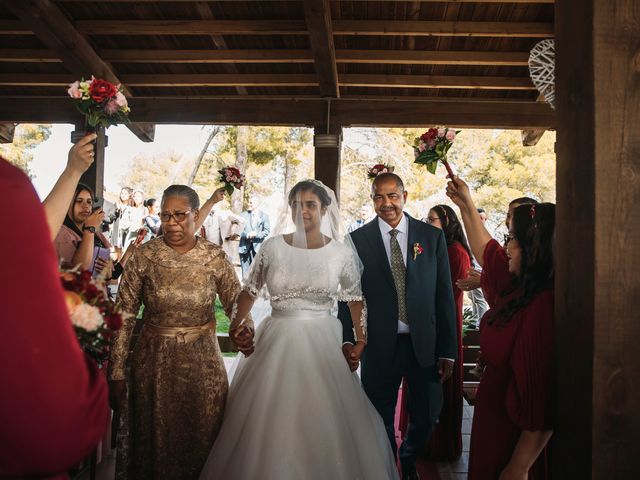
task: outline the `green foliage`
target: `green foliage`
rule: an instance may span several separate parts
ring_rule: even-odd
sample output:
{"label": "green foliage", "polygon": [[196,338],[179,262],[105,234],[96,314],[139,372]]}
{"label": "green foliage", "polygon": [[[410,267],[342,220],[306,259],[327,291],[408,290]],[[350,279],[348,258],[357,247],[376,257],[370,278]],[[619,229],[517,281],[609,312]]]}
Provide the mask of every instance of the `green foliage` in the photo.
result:
{"label": "green foliage", "polygon": [[20,124],[16,126],[13,143],[0,145],[0,155],[11,163],[20,168],[32,179],[33,175],[30,169],[30,165],[33,160],[34,151],[37,146],[48,139],[51,133],[51,125],[27,124]]}
{"label": "green foliage", "polygon": [[228,334],[229,331],[230,321],[226,314],[222,305],[219,298],[216,298],[215,305],[216,330],[216,333],[223,333]]}
{"label": "green foliage", "polygon": [[126,186],[143,191],[146,197],[152,197],[159,198],[164,190],[170,185],[176,183],[186,183],[189,168],[187,166],[188,160],[173,151],[151,156],[147,155],[138,155],[134,157],[128,167],[121,177],[121,186]]}

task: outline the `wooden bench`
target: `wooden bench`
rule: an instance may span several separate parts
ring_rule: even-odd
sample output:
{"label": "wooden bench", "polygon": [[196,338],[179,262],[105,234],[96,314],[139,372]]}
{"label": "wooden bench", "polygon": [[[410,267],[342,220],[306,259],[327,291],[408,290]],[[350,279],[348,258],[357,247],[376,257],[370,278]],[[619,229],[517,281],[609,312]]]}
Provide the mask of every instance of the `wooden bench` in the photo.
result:
{"label": "wooden bench", "polygon": [[479,331],[475,329],[468,329],[463,339],[463,366],[464,370],[463,381],[463,394],[465,398],[470,405],[474,405],[476,390],[479,384],[479,378],[470,373],[470,370],[476,366],[476,362],[480,349],[480,340]]}

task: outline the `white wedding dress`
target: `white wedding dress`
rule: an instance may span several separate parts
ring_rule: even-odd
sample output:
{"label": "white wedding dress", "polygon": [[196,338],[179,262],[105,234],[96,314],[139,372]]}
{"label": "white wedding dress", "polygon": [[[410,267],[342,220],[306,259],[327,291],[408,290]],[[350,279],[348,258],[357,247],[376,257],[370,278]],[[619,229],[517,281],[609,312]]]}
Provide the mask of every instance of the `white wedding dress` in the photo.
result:
{"label": "white wedding dress", "polygon": [[255,334],[255,352],[246,359],[242,354],[233,373],[222,428],[199,478],[209,480],[227,479],[240,480],[385,480],[398,478],[396,465],[381,418],[364,392],[356,374],[351,373],[342,353],[342,324],[331,312],[336,300],[361,300],[360,273],[351,248],[335,241],[315,250],[300,249],[287,244],[281,235],[265,241],[256,259],[245,289],[255,297],[265,283],[271,296],[272,314],[261,323]]}

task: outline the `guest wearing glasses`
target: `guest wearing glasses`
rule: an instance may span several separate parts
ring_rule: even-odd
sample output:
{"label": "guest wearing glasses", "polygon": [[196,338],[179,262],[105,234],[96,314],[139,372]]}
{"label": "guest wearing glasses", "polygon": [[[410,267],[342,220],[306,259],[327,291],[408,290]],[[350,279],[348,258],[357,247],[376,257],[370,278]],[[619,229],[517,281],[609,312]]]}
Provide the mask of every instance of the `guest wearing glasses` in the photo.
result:
{"label": "guest wearing glasses", "polygon": [[[118,478],[142,479],[153,478],[178,479],[196,478],[203,466],[221,425],[228,385],[225,367],[215,333],[214,302],[218,294],[228,316],[240,290],[240,285],[232,267],[221,248],[195,235],[200,213],[198,196],[194,190],[185,185],[172,185],[165,190],[162,198],[160,214],[163,235],[138,247],[127,264],[119,290],[118,302],[122,309],[132,315],[115,336],[111,356],[109,376],[112,404],[124,420],[124,427],[121,431],[116,468]],[[251,323],[230,333],[240,350],[248,353],[252,348]],[[126,369],[135,317],[143,303],[142,331],[131,355],[130,373]]]}
{"label": "guest wearing glasses", "polygon": [[553,423],[552,407],[554,328],[554,270],[555,206],[550,203],[536,203],[510,207],[508,219],[509,232],[505,248],[492,238],[478,216],[467,184],[458,177],[453,177],[447,184],[447,195],[459,207],[472,251],[483,267],[482,286],[490,307],[483,320],[480,331],[480,343],[486,365],[477,393],[471,438],[468,480],[498,479],[503,480],[519,479],[544,480],[550,478],[547,445],[552,435]]}

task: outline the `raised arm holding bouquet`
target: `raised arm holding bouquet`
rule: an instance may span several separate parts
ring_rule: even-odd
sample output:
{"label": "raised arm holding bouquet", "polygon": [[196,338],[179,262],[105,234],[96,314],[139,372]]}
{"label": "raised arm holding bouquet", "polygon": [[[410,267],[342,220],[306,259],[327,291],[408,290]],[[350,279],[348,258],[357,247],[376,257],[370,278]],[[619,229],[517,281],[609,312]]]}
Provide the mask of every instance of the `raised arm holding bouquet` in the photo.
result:
{"label": "raised arm holding bouquet", "polygon": [[435,174],[439,160],[444,165],[447,170],[449,177],[453,179],[455,174],[447,160],[447,154],[453,143],[459,131],[443,127],[433,127],[416,139],[413,146],[415,157],[415,163],[426,165],[429,172]]}

